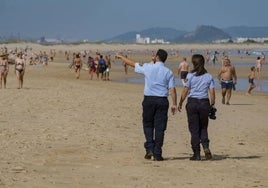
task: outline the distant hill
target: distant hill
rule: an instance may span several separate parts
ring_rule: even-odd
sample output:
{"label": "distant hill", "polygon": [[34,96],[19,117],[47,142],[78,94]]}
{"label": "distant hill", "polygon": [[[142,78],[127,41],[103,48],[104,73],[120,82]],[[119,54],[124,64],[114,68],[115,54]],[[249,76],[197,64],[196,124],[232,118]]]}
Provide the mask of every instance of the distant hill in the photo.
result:
{"label": "distant hill", "polygon": [[213,26],[207,26],[204,25],[197,27],[195,31],[187,33],[174,39],[174,42],[211,42],[217,40],[227,39],[231,39],[231,36],[222,30]]}
{"label": "distant hill", "polygon": [[173,43],[182,42],[190,43],[199,42],[211,42],[216,40],[229,39],[234,39],[238,37],[246,37],[250,38],[263,37],[268,37],[268,26],[251,27],[245,26],[238,26],[225,28],[221,29],[213,26],[202,25],[197,27],[195,31],[188,31],[178,30],[171,28],[164,28],[160,27],[150,28],[145,30],[139,31],[133,31],[119,35],[109,39],[104,40],[104,42],[115,42],[132,43],[136,43],[136,34],[140,34],[142,38],[143,37],[150,37],[151,40],[158,39],[164,39],[164,41],[168,41]]}
{"label": "distant hill", "polygon": [[177,37],[186,33],[188,32],[186,31],[182,31],[170,28],[165,28],[158,27],[154,28],[150,28],[145,30],[139,31],[134,31],[119,35],[109,39],[104,40],[104,41],[109,42],[122,42],[131,43],[136,42],[136,34],[140,34],[142,38],[143,37],[150,37],[150,39],[163,39],[166,41],[173,41],[173,39]]}
{"label": "distant hill", "polygon": [[268,37],[268,27],[266,26],[253,27],[243,26],[238,26],[234,27],[230,27],[223,29],[222,30],[232,36],[232,38],[243,37],[253,38],[260,37]]}

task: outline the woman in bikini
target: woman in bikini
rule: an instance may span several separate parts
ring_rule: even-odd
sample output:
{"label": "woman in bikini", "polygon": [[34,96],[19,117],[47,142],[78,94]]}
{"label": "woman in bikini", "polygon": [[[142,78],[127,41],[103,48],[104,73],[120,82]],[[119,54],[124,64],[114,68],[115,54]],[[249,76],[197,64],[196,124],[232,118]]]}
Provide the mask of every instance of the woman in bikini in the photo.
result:
{"label": "woman in bikini", "polygon": [[1,82],[0,87],[1,90],[2,86],[2,79],[4,82],[4,88],[6,88],[6,84],[8,72],[9,71],[8,60],[7,55],[9,54],[3,54],[1,55],[0,56],[0,80]]}
{"label": "woman in bikini", "polygon": [[22,57],[22,53],[18,53],[17,56],[17,58],[15,60],[15,73],[19,82],[19,86],[18,89],[21,89],[23,86],[23,79],[25,71],[26,66],[26,62],[25,61]]}
{"label": "woman in bikini", "polygon": [[76,79],[79,79],[80,75],[80,71],[82,67],[82,61],[79,54],[76,54],[74,61],[74,65],[76,77]]}

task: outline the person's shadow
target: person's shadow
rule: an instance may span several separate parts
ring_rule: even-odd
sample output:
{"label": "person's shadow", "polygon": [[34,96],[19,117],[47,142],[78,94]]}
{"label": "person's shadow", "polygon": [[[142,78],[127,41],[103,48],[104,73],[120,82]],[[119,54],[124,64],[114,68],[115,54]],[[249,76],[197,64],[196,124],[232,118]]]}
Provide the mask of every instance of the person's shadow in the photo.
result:
{"label": "person's shadow", "polygon": [[[229,156],[227,153],[226,155],[222,155],[212,154],[212,160],[209,161],[217,161],[229,159],[240,160],[241,160],[258,159],[262,157],[260,156]],[[188,159],[192,156],[191,155],[190,153],[189,156],[177,157],[168,157],[164,159],[166,160],[190,160]],[[202,160],[206,160],[205,159],[202,155]],[[182,155],[186,155],[188,154],[184,154]]]}
{"label": "person's shadow", "polygon": [[242,160],[247,159],[245,160],[252,159],[258,159],[262,157],[260,156],[253,156],[255,155],[249,156],[237,156],[221,155],[213,154],[213,156],[212,160],[216,160],[214,161],[218,160],[233,159],[238,160]]}

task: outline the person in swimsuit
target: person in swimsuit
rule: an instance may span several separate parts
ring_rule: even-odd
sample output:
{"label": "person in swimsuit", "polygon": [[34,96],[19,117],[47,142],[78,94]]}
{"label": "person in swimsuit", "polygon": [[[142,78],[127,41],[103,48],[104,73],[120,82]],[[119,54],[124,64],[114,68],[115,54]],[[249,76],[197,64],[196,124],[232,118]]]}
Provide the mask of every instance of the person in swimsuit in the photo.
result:
{"label": "person in swimsuit", "polygon": [[226,105],[229,105],[233,87],[236,85],[237,81],[237,77],[235,67],[231,65],[230,59],[227,57],[225,57],[223,61],[223,65],[220,68],[218,74],[218,79],[222,89],[222,104],[225,104],[225,95],[227,98]]}
{"label": "person in swimsuit", "polygon": [[105,80],[109,81],[110,79],[109,80],[110,75],[111,65],[111,57],[112,56],[109,55],[105,56],[106,65],[105,76]]}
{"label": "person in swimsuit", "polygon": [[88,66],[89,70],[90,80],[94,79],[93,78],[93,75],[96,71],[96,66],[95,61],[93,57],[89,56],[88,59]]}
{"label": "person in swimsuit", "polygon": [[178,68],[178,76],[179,74],[182,81],[184,87],[185,84],[187,75],[189,71],[189,63],[187,61],[186,57],[184,57],[182,62],[180,64]]}
{"label": "person in swimsuit", "polygon": [[255,66],[256,70],[256,75],[257,79],[260,79],[261,78],[261,74],[262,64],[263,64],[265,60],[265,56],[259,57],[261,56],[258,56],[256,62],[256,68]]}
{"label": "person in swimsuit", "polygon": [[80,71],[82,67],[82,61],[79,54],[76,54],[75,58],[74,59],[74,65],[76,77],[76,79],[79,79],[80,75]]}
{"label": "person in swimsuit", "polygon": [[0,80],[1,82],[0,87],[1,90],[2,86],[2,79],[4,82],[4,88],[6,88],[7,77],[9,69],[8,62],[8,57],[7,59],[8,54],[1,54],[0,57]]}
{"label": "person in swimsuit", "polygon": [[23,86],[23,79],[25,71],[26,66],[26,62],[25,61],[22,57],[22,53],[18,53],[17,56],[17,58],[15,60],[15,70],[14,70],[16,75],[19,82],[18,90],[19,88],[20,90]]}
{"label": "person in swimsuit", "polygon": [[249,95],[251,94],[251,92],[256,86],[254,82],[255,75],[256,71],[256,69],[253,65],[250,69],[251,70],[248,76],[249,86],[246,94]]}

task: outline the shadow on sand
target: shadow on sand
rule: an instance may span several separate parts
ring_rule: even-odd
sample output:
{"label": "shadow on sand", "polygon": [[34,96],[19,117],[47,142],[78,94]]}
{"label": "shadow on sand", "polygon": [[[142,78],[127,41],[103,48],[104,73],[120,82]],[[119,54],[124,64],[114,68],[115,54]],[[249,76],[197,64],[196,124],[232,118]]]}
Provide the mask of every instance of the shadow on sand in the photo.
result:
{"label": "shadow on sand", "polygon": [[[213,156],[212,160],[209,161],[217,161],[229,159],[240,160],[258,159],[262,157],[260,156],[237,156],[221,155],[213,154]],[[167,157],[166,156],[165,161],[178,160],[189,160],[189,159],[191,155],[190,153],[189,156],[185,157]],[[205,159],[202,155],[202,160],[206,160]]]}

